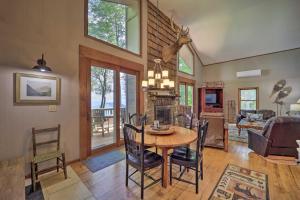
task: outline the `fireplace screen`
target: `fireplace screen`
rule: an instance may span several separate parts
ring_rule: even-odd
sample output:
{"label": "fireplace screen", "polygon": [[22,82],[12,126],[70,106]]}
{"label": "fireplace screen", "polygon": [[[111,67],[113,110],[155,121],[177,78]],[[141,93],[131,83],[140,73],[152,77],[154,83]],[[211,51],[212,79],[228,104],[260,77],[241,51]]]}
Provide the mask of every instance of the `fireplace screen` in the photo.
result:
{"label": "fireplace screen", "polygon": [[165,125],[173,123],[172,122],[172,107],[170,106],[156,106],[155,109],[155,120],[158,120],[160,123],[161,124]]}

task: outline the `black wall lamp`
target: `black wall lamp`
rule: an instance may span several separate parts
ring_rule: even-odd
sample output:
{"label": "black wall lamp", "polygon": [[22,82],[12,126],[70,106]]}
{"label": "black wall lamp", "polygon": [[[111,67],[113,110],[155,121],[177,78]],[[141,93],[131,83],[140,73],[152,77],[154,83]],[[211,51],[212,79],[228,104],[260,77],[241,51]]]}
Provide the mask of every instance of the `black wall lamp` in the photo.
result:
{"label": "black wall lamp", "polygon": [[44,54],[42,54],[42,58],[37,60],[37,65],[32,68],[33,70],[43,72],[52,72],[52,69],[50,67],[46,66],[46,61],[44,59]]}

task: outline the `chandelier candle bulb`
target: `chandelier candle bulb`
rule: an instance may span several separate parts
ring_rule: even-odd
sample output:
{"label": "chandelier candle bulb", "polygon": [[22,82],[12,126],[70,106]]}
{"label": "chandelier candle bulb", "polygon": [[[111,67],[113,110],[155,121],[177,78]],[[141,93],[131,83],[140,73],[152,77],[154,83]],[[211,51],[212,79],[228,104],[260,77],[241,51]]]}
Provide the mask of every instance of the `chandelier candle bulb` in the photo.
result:
{"label": "chandelier candle bulb", "polygon": [[142,86],[143,88],[148,87],[148,82],[145,80],[142,81]]}
{"label": "chandelier candle bulb", "polygon": [[174,88],[175,86],[175,82],[173,81],[169,81],[169,86],[170,88]]}
{"label": "chandelier candle bulb", "polygon": [[163,82],[164,87],[165,86],[169,86],[169,81],[170,83],[169,79],[164,79]]}
{"label": "chandelier candle bulb", "polygon": [[161,74],[160,73],[156,73],[155,75],[155,79],[161,79]]}
{"label": "chandelier candle bulb", "polygon": [[163,70],[162,73],[162,77],[164,78],[168,78],[168,70]]}
{"label": "chandelier candle bulb", "polygon": [[155,84],[155,79],[149,79],[148,82],[149,87],[150,86],[154,86]]}
{"label": "chandelier candle bulb", "polygon": [[148,73],[148,78],[153,78],[154,76],[154,71],[153,70],[149,70]]}

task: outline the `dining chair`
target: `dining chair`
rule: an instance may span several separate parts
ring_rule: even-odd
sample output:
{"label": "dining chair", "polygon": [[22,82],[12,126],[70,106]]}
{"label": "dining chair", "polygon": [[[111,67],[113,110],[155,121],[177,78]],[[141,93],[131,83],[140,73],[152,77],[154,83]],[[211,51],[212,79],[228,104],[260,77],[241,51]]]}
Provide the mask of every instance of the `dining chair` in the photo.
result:
{"label": "dining chair", "polygon": [[146,113],[145,115],[134,113],[132,114],[128,113],[128,120],[129,124],[131,124],[135,126],[141,126],[142,122],[144,121],[146,125],[147,117]]}
{"label": "dining chair", "polygon": [[[206,138],[208,126],[208,122],[206,120],[203,124],[199,123],[198,124],[198,137],[197,141],[196,150],[187,147],[185,151],[179,151],[175,152],[175,150],[170,156],[170,185],[172,185],[172,180],[173,178],[177,180],[192,184],[196,186],[196,193],[198,193],[199,174],[200,172],[200,177],[202,181],[203,179],[203,155],[204,143]],[[195,171],[195,183],[184,179],[182,179],[182,177],[184,173],[187,169],[190,169]],[[185,168],[180,174],[178,177],[173,177],[172,174],[172,165],[175,164],[180,166],[184,166]],[[200,165],[200,170],[199,167],[199,163]]]}
{"label": "dining chair", "polygon": [[[147,188],[160,181],[163,183],[162,179],[164,171],[163,162],[163,157],[158,154],[149,150],[145,150],[144,145],[144,123],[142,123],[141,129],[138,128],[130,124],[125,123],[123,129],[124,138],[125,142],[126,158],[126,186],[128,186],[128,181],[129,179],[138,185],[141,189],[141,200],[144,196],[144,190]],[[158,167],[161,166],[161,178],[155,179],[149,175],[144,172],[154,168]],[[136,180],[130,178],[137,172],[141,172],[141,179],[139,184]],[[144,176],[149,178],[153,181],[146,186],[144,186]],[[129,175],[129,165],[136,170]]]}
{"label": "dining chair", "polygon": [[[31,162],[31,171],[32,187],[33,193],[36,189],[36,182],[38,179],[38,175],[42,173],[42,171],[38,171],[38,164],[51,160],[56,159],[56,169],[58,173],[60,168],[64,169],[63,170],[65,179],[67,179],[67,174],[65,158],[65,153],[61,151],[60,146],[60,133],[61,127],[59,124],[57,127],[42,129],[38,129],[32,128],[32,132],[33,154],[33,158]],[[43,151],[43,153],[38,153],[38,151],[41,152]],[[48,148],[45,147],[47,146]]]}
{"label": "dining chair", "polygon": [[[131,115],[130,112],[128,118],[129,124],[130,124],[134,126],[141,126],[141,124],[144,124],[142,123],[146,124],[147,122],[147,114],[143,114],[145,115],[135,113]],[[144,146],[144,149],[148,149],[152,148],[152,146]],[[158,152],[157,147],[155,147],[155,151],[156,153]]]}
{"label": "dining chair", "polygon": [[189,128],[191,127],[191,123],[192,115],[189,115],[185,113],[180,113],[173,116],[173,125],[180,126],[180,127]]}

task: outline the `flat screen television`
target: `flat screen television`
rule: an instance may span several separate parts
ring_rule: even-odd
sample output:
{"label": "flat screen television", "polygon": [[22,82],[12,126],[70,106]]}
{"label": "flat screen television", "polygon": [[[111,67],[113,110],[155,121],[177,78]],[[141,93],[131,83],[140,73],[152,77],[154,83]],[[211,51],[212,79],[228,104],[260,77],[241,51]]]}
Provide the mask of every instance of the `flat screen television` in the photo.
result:
{"label": "flat screen television", "polygon": [[206,103],[209,104],[216,104],[217,102],[217,95],[215,94],[206,94]]}

